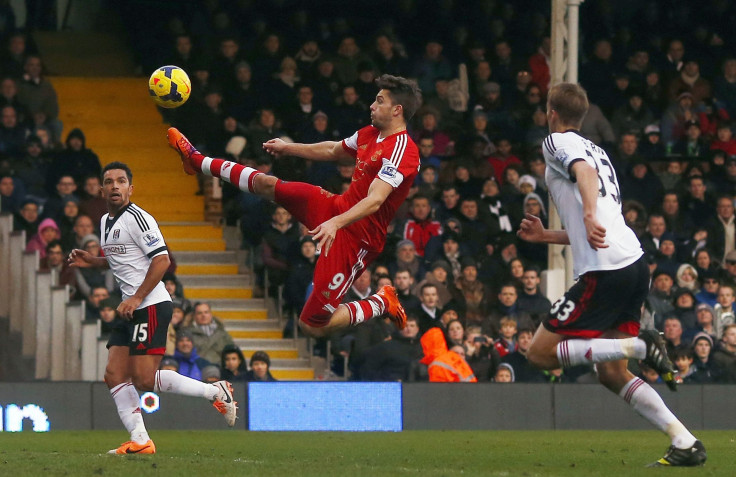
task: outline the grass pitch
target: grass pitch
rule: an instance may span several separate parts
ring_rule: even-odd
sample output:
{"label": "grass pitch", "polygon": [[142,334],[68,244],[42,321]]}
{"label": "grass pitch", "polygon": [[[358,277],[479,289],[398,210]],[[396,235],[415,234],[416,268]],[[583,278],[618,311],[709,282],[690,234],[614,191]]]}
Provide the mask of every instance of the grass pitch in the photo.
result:
{"label": "grass pitch", "polygon": [[153,456],[109,456],[104,453],[126,439],[125,431],[100,431],[0,434],[0,475],[15,476],[210,476],[371,476],[575,476],[590,475],[611,476],[666,475],[736,476],[736,431],[698,431],[708,450],[708,462],[703,468],[645,468],[646,464],[662,456],[668,445],[668,439],[655,431],[411,431],[399,433],[263,433],[239,431],[151,431],[158,453]]}

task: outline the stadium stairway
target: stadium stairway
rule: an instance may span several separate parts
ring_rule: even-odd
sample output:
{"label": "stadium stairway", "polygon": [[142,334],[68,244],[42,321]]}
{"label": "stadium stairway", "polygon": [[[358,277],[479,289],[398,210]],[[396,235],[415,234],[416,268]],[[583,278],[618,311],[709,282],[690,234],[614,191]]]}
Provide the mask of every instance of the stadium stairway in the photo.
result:
{"label": "stadium stairway", "polygon": [[[64,130],[63,138],[73,128],[80,128],[85,132],[87,146],[98,155],[102,165],[118,160],[129,164],[134,174],[134,192],[132,200],[153,215],[159,222],[164,236],[177,262],[177,275],[183,284],[187,298],[210,302],[215,315],[224,321],[227,329],[248,358],[257,350],[265,350],[272,358],[272,375],[281,380],[312,380],[315,373],[308,358],[300,358],[296,340],[282,339],[277,320],[270,317],[263,300],[252,298],[251,278],[244,266],[239,268],[236,251],[227,251],[222,228],[204,221],[204,196],[196,195],[198,186],[196,178],[184,175],[176,154],[169,150],[166,141],[167,126],[149,98],[146,79],[138,77],[91,77],[80,74],[76,76],[52,76],[48,78],[57,91]],[[59,48],[47,49],[49,64],[64,65],[58,55],[68,55],[74,48]],[[90,54],[89,71],[106,71],[97,63],[104,55]],[[54,43],[52,38],[45,37],[36,39],[45,58],[44,45]],[[56,33],[58,41],[65,41],[63,33]],[[94,44],[94,37],[88,37],[85,45]],[[75,56],[75,64],[82,68],[79,57]],[[115,44],[106,38],[101,45]]]}

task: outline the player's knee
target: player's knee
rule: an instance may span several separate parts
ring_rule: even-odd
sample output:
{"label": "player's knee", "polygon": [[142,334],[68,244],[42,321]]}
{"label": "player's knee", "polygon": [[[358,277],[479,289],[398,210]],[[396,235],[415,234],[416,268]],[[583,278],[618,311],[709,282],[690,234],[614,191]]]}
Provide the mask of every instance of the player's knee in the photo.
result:
{"label": "player's knee", "polygon": [[133,376],[132,381],[135,388],[140,391],[153,391],[154,387],[155,380],[155,376]]}
{"label": "player's knee", "polygon": [[540,369],[553,369],[558,367],[556,358],[556,354],[553,349],[552,352],[532,346],[527,350],[527,360],[534,366]]}

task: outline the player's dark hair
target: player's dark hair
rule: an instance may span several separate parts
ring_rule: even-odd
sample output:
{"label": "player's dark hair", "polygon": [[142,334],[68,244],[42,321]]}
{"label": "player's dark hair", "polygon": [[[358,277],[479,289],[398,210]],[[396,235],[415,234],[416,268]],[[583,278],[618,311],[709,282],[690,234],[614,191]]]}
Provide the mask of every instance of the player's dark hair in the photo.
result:
{"label": "player's dark hair", "polygon": [[548,94],[548,109],[555,110],[563,124],[573,126],[579,128],[589,108],[589,104],[586,91],[580,85],[573,83],[561,83],[552,87]]}
{"label": "player's dark hair", "polygon": [[104,175],[107,171],[112,170],[123,170],[126,174],[129,183],[132,184],[133,175],[131,170],[127,164],[117,161],[108,164],[103,168],[101,176],[101,182],[104,182]]}
{"label": "player's dark hair", "polygon": [[402,105],[404,121],[409,121],[415,114],[421,102],[421,92],[416,82],[402,77],[383,74],[375,80],[376,84],[379,89],[384,89],[389,91],[392,103],[395,105]]}

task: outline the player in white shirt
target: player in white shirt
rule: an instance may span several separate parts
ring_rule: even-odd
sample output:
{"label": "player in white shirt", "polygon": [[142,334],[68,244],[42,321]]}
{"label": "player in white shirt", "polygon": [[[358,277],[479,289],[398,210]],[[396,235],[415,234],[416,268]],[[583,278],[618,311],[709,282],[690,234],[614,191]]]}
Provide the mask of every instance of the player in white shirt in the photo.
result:
{"label": "player in white shirt", "polygon": [[563,83],[555,86],[548,92],[547,113],[550,134],[543,142],[547,185],[558,210],[564,230],[546,230],[538,217],[527,214],[520,225],[519,238],[532,242],[571,245],[577,282],[553,306],[548,317],[539,327],[526,355],[530,362],[543,370],[596,363],[600,383],[621,397],[653,425],[670,436],[672,443],[666,455],[651,465],[674,466],[702,465],[706,459],[705,448],[669,410],[655,390],[627,370],[628,358],[641,359],[659,373],[671,389],[675,389],[674,368],[667,355],[664,341],[656,330],[640,330],[641,306],[648,293],[649,273],[638,238],[626,225],[621,210],[620,190],[613,167],[605,151],[580,135],[579,130],[589,105],[585,91],[577,84]]}
{"label": "player in white shirt", "polygon": [[107,346],[109,352],[105,378],[123,424],[130,433],[132,439],[108,453],[117,454],[154,454],[155,446],[147,432],[141,415],[139,391],[169,392],[209,399],[231,427],[235,422],[237,409],[230,383],[222,381],[212,384],[203,383],[169,370],[158,370],[166,346],[167,332],[173,309],[171,299],[161,280],[170,263],[167,248],[155,218],[129,201],[133,190],[132,173],[126,164],[113,161],[102,170],[102,193],[107,202],[108,214],[103,215],[101,223],[103,257],[96,257],[83,250],[76,249],[71,252],[68,261],[72,267],[94,267],[111,268],[123,294],[123,301],[119,306]]}

